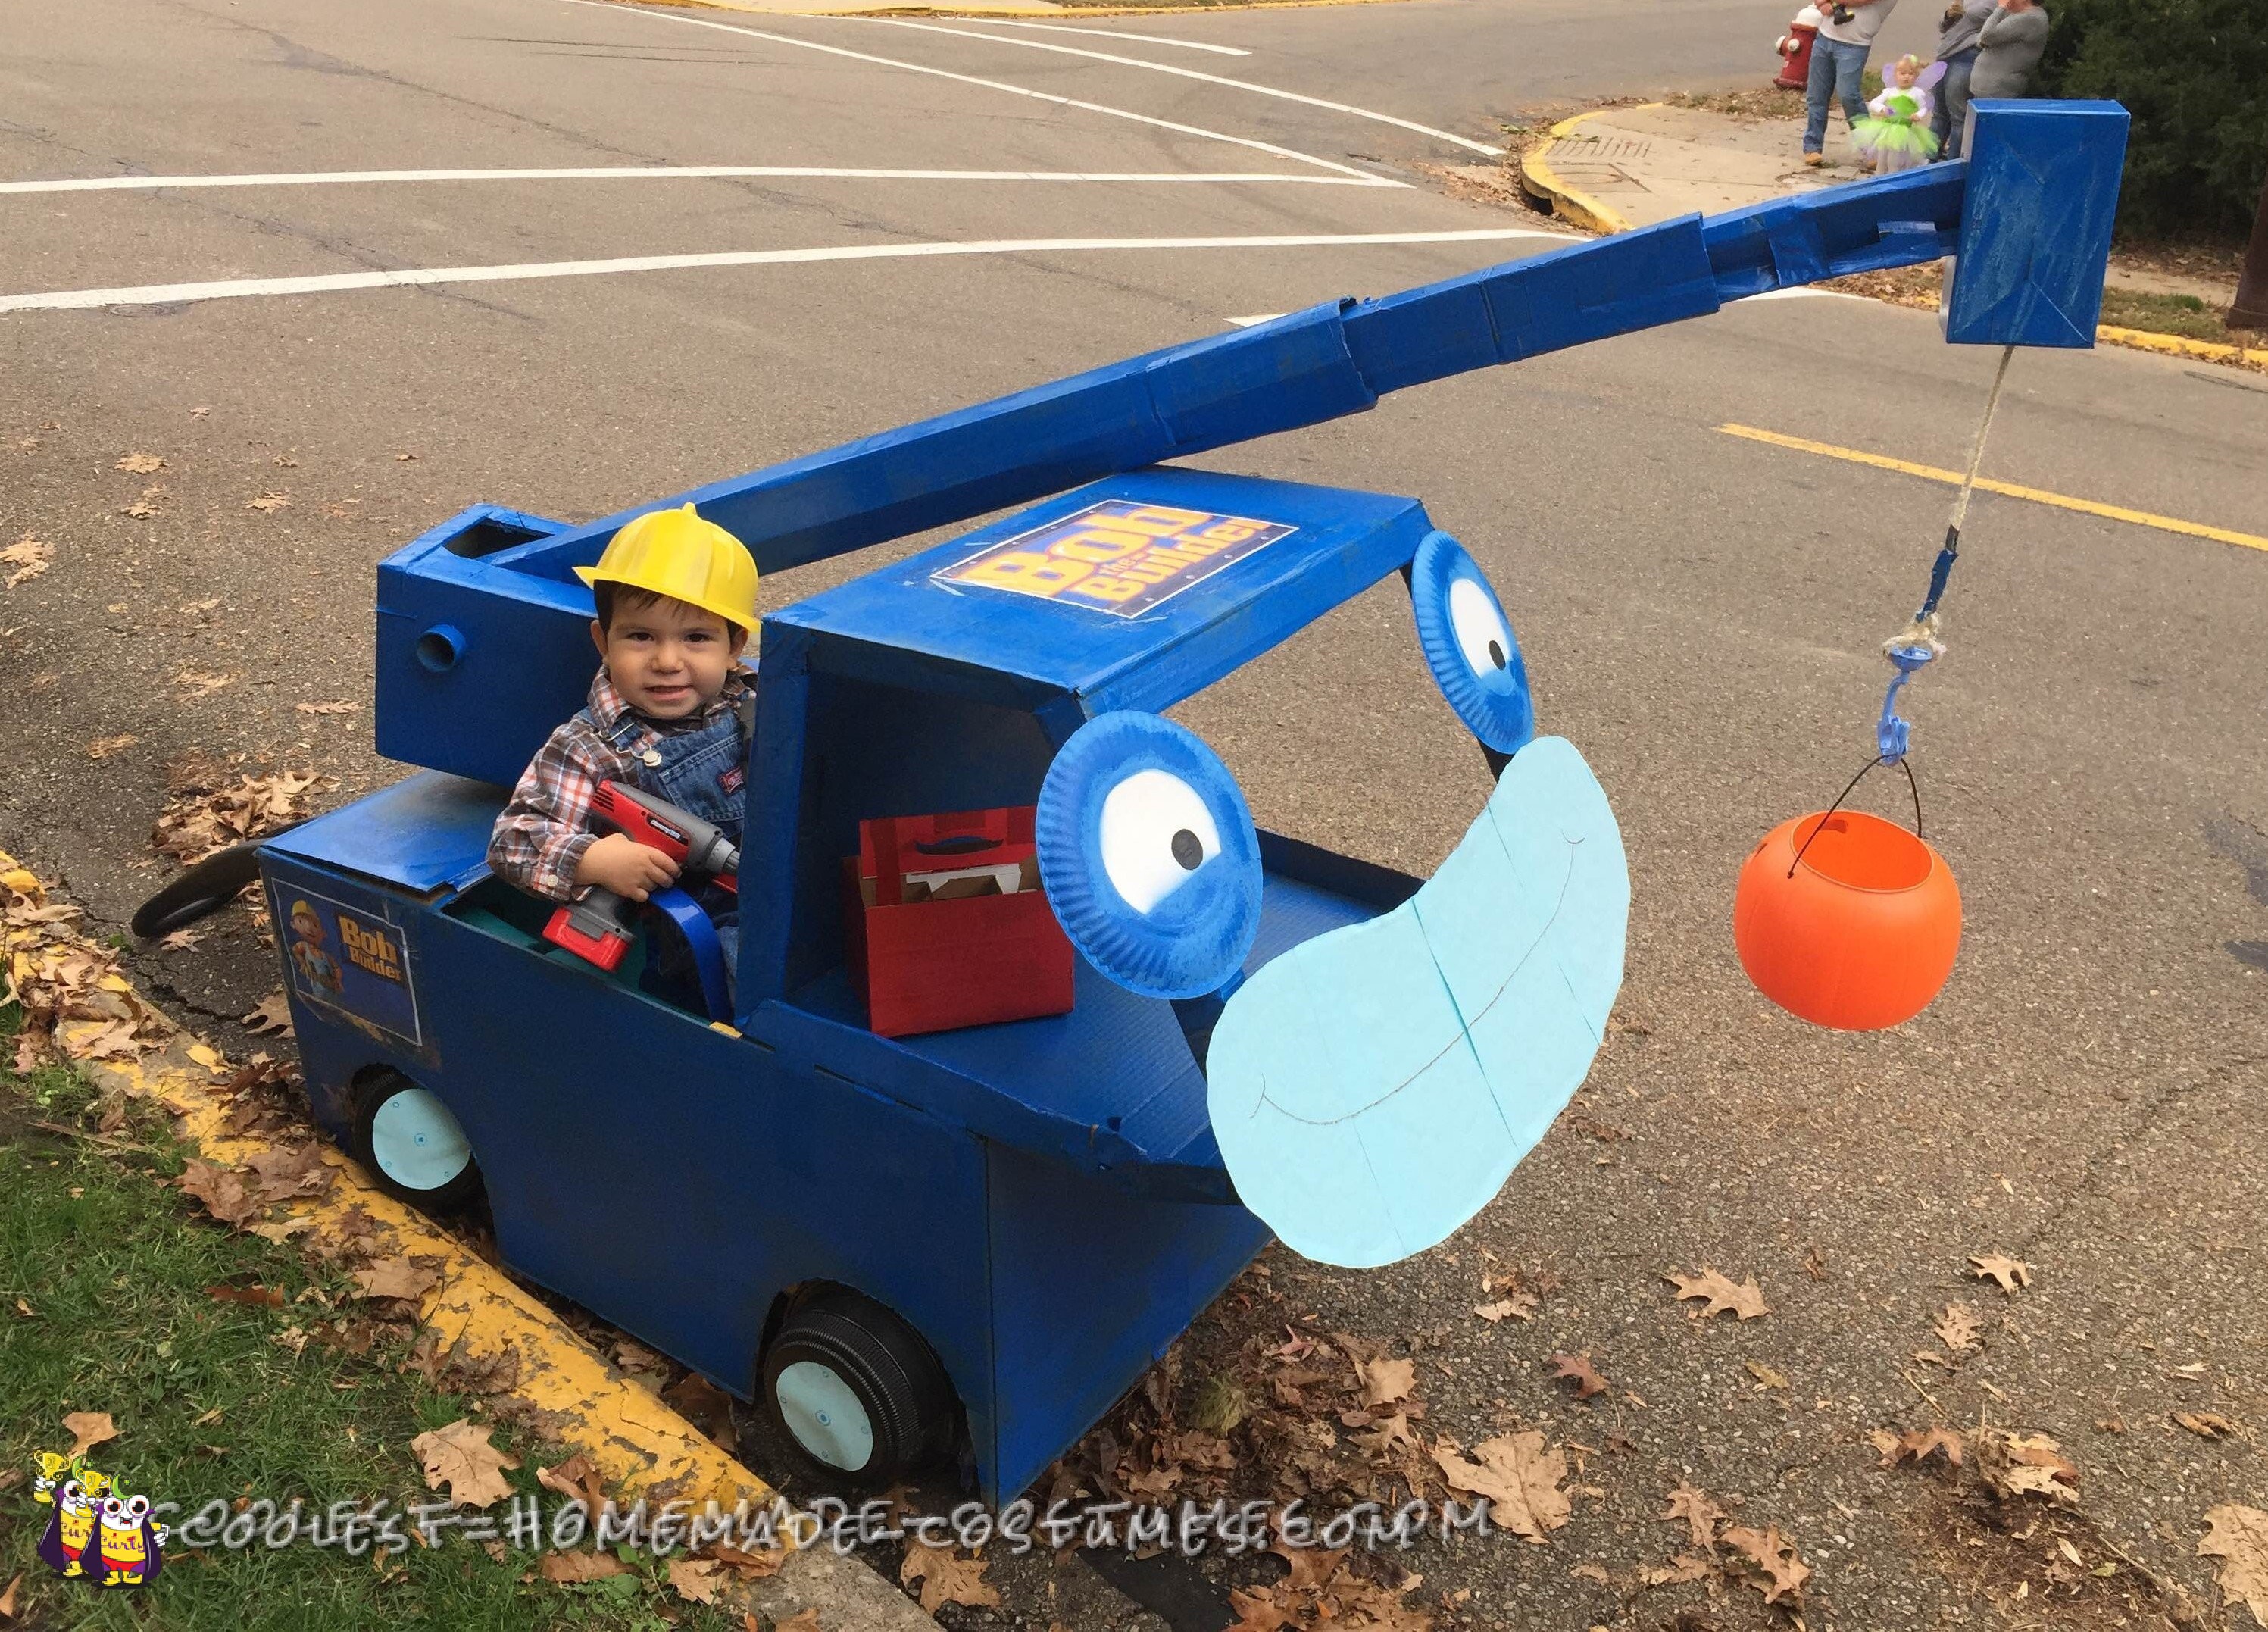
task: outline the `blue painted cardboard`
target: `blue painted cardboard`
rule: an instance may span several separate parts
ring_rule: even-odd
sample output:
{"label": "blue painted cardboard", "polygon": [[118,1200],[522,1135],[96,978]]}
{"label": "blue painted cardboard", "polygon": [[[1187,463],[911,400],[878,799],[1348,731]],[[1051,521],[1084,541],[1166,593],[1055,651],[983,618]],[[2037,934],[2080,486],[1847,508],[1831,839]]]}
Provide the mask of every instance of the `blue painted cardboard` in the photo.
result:
{"label": "blue painted cardboard", "polygon": [[2086,349],[2095,344],[2129,122],[2127,112],[2115,102],[1982,100],[1970,103],[1964,145],[1970,181],[1956,260],[1942,301],[1944,336],[1950,343]]}
{"label": "blue painted cardboard", "polygon": [[[572,570],[595,562],[608,536],[635,514],[688,501],[744,539],[766,572],[1034,501],[1116,473],[1364,410],[1386,391],[1716,310],[1721,302],[1838,274],[1927,262],[1959,247],[1977,269],[1948,305],[1949,337],[2074,344],[2090,277],[2099,287],[2117,163],[2097,104],[2025,103],[2021,134],[2001,137],[1987,118],[1971,159],[1838,187],[1707,219],[1690,218],[1570,247],[1369,301],[1332,301],[1230,335],[1210,336],[661,499],[579,527],[517,517],[530,535],[516,543],[498,527],[478,529],[468,557],[448,550],[445,535],[468,532],[465,517],[415,543],[381,566],[378,724],[380,751],[409,763],[509,784],[551,727],[579,705],[591,668],[574,635],[590,604]],[[435,668],[440,630],[455,631],[462,654]],[[1048,725],[1059,741],[1078,720],[1057,712]],[[2060,144],[2085,156],[2076,163],[2048,163]],[[484,509],[468,519],[512,521]]]}
{"label": "blue painted cardboard", "polygon": [[[1158,712],[1221,678],[1407,562],[1431,526],[1416,499],[1168,467],[1102,480],[784,609],[763,620],[768,649],[774,629],[797,628],[817,639],[815,661],[885,683],[946,685],[1003,703],[1055,692],[1076,697],[1087,715],[1123,707]],[[1124,603],[1079,594],[1120,564],[1060,556],[1055,568],[1080,576],[1021,590],[1005,586],[1042,573],[985,575],[1004,543],[1035,535],[1042,545],[1061,520],[1116,503],[1140,515],[1196,517],[1187,527],[1133,551],[1133,560],[1172,557],[1155,588],[1168,592],[1129,617],[1113,610]],[[1189,558],[1184,541],[1222,531],[1225,522],[1258,524],[1270,541],[1236,555],[1249,540],[1223,541],[1220,554]],[[1078,534],[1044,547],[1108,557],[1120,545],[1080,545]],[[1116,528],[1107,514],[1082,533],[1110,535]]]}

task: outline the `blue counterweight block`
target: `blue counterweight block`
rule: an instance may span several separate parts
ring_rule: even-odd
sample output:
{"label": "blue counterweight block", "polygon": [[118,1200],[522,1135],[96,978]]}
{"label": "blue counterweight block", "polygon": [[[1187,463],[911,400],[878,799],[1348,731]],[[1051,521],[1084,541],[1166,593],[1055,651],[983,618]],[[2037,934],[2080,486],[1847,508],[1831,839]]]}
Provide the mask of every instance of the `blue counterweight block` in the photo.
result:
{"label": "blue counterweight block", "polygon": [[2032,101],[1992,99],[1970,103],[1964,145],[1969,176],[1957,254],[1943,302],[1945,338],[1950,343],[2082,348],[2094,345],[2129,124],[2127,110],[2110,101]]}

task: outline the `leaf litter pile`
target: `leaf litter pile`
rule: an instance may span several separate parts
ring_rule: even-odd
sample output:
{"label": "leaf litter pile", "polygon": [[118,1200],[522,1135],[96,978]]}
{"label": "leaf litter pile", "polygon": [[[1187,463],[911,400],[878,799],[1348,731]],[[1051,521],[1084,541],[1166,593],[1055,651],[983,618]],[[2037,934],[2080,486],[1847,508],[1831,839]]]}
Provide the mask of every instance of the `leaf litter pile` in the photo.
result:
{"label": "leaf litter pile", "polygon": [[242,755],[225,760],[195,753],[167,767],[167,801],[157,819],[151,839],[158,851],[188,866],[232,845],[271,834],[312,815],[310,796],[328,785],[328,779],[311,772],[247,771]]}
{"label": "leaf litter pile", "polygon": [[[1327,1278],[1271,1250],[1043,1481],[1033,1498],[1158,1503],[1300,1500],[1319,1519],[1362,1502],[1484,1502],[1499,1536],[1487,1542],[1432,1534],[1407,1550],[1273,1546],[1268,1557],[1201,1561],[1238,1614],[1231,1632],[1426,1631],[1542,1624],[1506,1584],[1563,1575],[1614,1595],[1589,1605],[1595,1629],[1865,1626],[1865,1589],[1837,1604],[1839,1534],[1860,1513],[1822,1520],[1826,1496],[1767,1473],[1746,1491],[1712,1488],[1675,1470],[1699,1446],[1659,1445],[1664,1461],[1643,1455],[1646,1401],[1617,1384],[1612,1348],[1557,1349],[1572,1333],[1559,1282],[1547,1271],[1484,1275],[1471,1343],[1447,1346],[1437,1331],[1389,1343],[1329,1328],[1278,1288]],[[2134,1556],[2084,1505],[2085,1473],[2051,1431],[1987,1419],[1955,1425],[1933,1407],[1927,1419],[1866,1430],[1830,1429],[1824,1452],[1886,1522],[1894,1547],[2013,1627],[2181,1628],[2205,1626],[2182,1589]],[[1759,1275],[1705,1265],[1660,1272],[1667,1342],[1775,1342],[1775,1299]],[[2199,1555],[2213,1559],[2228,1603],[2253,1605],[2268,1628],[2268,1510],[2228,1503],[2203,1516]],[[1934,1342],[1916,1358],[1955,1374],[1989,1348],[2005,1318],[1955,1296],[1922,1318]],[[1485,1403],[1428,1401],[1424,1380],[1476,1367],[1446,1355],[1469,1348],[1533,1355],[1505,1369],[1533,1380]],[[1763,1410],[1793,1421],[1810,1403],[1779,1355],[1724,1361]],[[2036,1267],[1995,1251],[1961,1265],[1999,1299],[2033,1296]],[[2225,1415],[2171,1413],[2169,1426],[2215,1444],[2250,1431]],[[1654,1538],[1616,1513],[1653,1520]]]}

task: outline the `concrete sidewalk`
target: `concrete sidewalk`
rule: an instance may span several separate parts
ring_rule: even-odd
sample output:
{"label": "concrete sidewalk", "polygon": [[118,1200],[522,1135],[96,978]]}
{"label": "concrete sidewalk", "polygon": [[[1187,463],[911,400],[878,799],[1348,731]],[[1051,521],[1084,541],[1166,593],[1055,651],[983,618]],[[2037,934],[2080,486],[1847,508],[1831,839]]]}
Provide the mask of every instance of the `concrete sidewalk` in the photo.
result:
{"label": "concrete sidewalk", "polygon": [[[1802,164],[1803,119],[1737,114],[1688,106],[1654,103],[1602,109],[1568,118],[1553,126],[1550,138],[1519,159],[1520,185],[1558,218],[1588,231],[1611,234],[1697,212],[1712,214],[1862,178],[1840,112],[1831,114],[1823,149],[1828,163],[1817,169]],[[2268,367],[2268,351],[2107,325],[2097,328],[2097,341],[2257,370]],[[2119,265],[2115,258],[2105,280],[2110,288],[2194,296],[2213,306],[2227,307],[2235,285]]]}
{"label": "concrete sidewalk", "polygon": [[1830,164],[1815,170],[1801,163],[1801,121],[1745,118],[1701,108],[1655,103],[1579,114],[1553,126],[1551,139],[1522,158],[1523,183],[1539,198],[1550,200],[1555,215],[1601,233],[1629,230],[1695,211],[1715,213],[1859,177],[1840,116],[1831,116],[1824,149]]}

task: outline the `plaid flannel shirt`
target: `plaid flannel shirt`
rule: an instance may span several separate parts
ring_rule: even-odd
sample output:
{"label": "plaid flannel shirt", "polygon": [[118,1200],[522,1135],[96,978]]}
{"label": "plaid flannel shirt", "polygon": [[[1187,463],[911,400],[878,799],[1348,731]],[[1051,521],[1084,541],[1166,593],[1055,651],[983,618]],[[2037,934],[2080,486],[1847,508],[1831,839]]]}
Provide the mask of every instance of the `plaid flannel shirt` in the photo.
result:
{"label": "plaid flannel shirt", "polygon": [[[496,823],[487,856],[494,874],[536,897],[570,902],[585,889],[573,882],[581,857],[599,836],[592,829],[590,810],[600,782],[610,779],[635,786],[641,756],[661,739],[664,731],[637,715],[644,728],[621,750],[611,746],[608,736],[630,710],[602,666],[593,680],[585,710],[556,729],[523,773]],[[696,715],[668,725],[671,731],[704,727],[737,705],[748,690],[749,671],[736,666],[718,698]]]}

